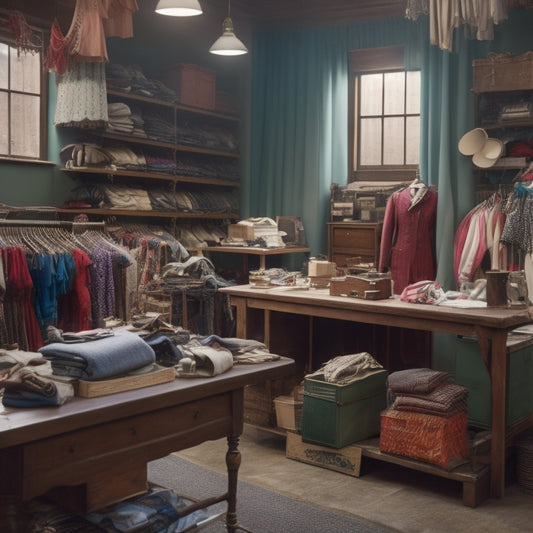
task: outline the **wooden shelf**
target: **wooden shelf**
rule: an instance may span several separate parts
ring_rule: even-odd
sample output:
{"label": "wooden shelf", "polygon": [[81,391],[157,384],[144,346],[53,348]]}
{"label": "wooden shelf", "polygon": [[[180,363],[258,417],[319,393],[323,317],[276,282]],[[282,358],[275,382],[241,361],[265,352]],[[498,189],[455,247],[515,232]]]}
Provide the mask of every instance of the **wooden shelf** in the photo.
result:
{"label": "wooden shelf", "polygon": [[107,87],[107,95],[129,100],[167,107],[179,111],[183,111],[231,121],[240,122],[239,116],[235,115],[222,113],[217,111],[183,104],[145,96],[125,92]]}
{"label": "wooden shelf", "polygon": [[92,208],[82,209],[84,208],[75,208],[71,209],[63,208],[58,208],[56,212],[64,214],[81,214],[107,216],[125,216],[149,218],[189,219],[239,219],[238,214],[232,213],[197,213],[171,212],[131,210],[106,209]]}
{"label": "wooden shelf", "polygon": [[120,135],[99,130],[87,130],[99,137],[129,144],[133,144],[163,148],[184,152],[188,152],[222,157],[235,158],[240,158],[240,153],[206,148],[199,146],[187,145],[179,144],[157,141],[144,137]]}
{"label": "wooden shelf", "polygon": [[139,178],[196,184],[220,186],[226,187],[239,188],[241,183],[234,181],[221,179],[210,177],[200,177],[180,175],[176,175],[165,173],[142,171],[116,170],[104,168],[79,167],[81,168],[65,168],[59,169],[63,172],[77,174],[95,174],[106,175],[112,177]]}

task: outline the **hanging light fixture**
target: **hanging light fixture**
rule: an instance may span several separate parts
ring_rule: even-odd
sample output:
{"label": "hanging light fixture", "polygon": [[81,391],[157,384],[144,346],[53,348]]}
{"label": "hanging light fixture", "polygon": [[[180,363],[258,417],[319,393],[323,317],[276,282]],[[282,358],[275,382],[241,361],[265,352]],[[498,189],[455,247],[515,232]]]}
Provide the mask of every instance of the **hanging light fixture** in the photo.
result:
{"label": "hanging light fixture", "polygon": [[202,14],[202,9],[198,1],[199,0],[159,0],[155,10],[159,14],[170,16],[182,16],[180,17],[194,16]]}
{"label": "hanging light fixture", "polygon": [[214,54],[220,55],[231,56],[246,54],[248,50],[244,44],[237,38],[234,32],[233,23],[231,19],[231,8],[230,4],[231,0],[228,0],[228,15],[224,20],[222,25],[223,31],[222,35],[219,37],[211,47],[209,51]]}

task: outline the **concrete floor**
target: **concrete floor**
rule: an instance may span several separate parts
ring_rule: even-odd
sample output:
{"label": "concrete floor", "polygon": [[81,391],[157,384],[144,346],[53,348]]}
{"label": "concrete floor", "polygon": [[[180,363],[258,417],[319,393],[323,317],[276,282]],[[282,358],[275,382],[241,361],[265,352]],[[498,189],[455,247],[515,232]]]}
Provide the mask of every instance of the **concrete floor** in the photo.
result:
{"label": "concrete floor", "polygon": [[[370,462],[366,474],[358,478],[285,458],[285,440],[283,436],[246,426],[239,447],[243,456],[238,479],[298,500],[302,500],[338,513],[352,515],[401,533],[518,533],[533,532],[533,495],[527,493],[516,483],[506,487],[505,496],[502,500],[488,499],[476,508],[465,507],[462,503],[462,487],[460,483],[405,469],[394,465],[363,459]],[[212,470],[225,473],[225,462],[226,440],[222,439],[208,442],[176,454],[182,457]]]}

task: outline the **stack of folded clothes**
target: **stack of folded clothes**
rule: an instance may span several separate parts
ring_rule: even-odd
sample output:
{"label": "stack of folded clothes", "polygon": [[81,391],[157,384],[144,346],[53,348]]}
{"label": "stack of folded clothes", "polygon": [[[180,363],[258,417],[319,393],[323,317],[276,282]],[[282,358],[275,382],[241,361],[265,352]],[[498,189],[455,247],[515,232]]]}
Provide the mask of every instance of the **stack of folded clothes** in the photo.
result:
{"label": "stack of folded clothes", "polygon": [[43,356],[51,362],[53,373],[60,376],[66,376],[91,381],[104,379],[119,376],[155,363],[155,352],[147,343],[136,334],[120,328],[110,330],[94,330],[90,332],[69,335],[61,338],[58,342],[52,342],[39,349]]}
{"label": "stack of folded clothes", "polygon": [[53,375],[51,365],[41,354],[16,350],[0,350],[0,390],[3,389],[2,402],[5,406],[18,407],[35,407],[61,405],[74,396],[74,389],[72,384]]}
{"label": "stack of folded clothes", "polygon": [[455,384],[453,374],[425,368],[416,368],[395,372],[389,375],[389,390],[395,398],[391,408],[398,410],[423,413],[431,415],[449,417],[461,412],[465,413],[467,409],[467,399],[468,391],[465,387]]}

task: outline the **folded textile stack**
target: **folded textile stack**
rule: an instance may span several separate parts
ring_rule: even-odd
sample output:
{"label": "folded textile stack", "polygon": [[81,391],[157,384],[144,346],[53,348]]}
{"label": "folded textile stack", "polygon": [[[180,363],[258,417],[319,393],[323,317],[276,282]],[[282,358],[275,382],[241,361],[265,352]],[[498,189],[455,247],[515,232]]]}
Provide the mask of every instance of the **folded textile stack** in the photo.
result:
{"label": "folded textile stack", "polygon": [[56,342],[40,347],[39,352],[51,362],[53,373],[62,376],[67,376],[87,380],[99,380],[121,375],[155,362],[155,354],[153,349],[142,339],[137,334],[118,328],[111,331],[109,335],[95,339],[83,340],[81,337],[78,343]]}
{"label": "folded textile stack", "polygon": [[451,468],[468,457],[467,416],[467,403],[468,389],[454,383],[453,374],[425,368],[417,368],[395,372],[389,375],[389,392],[393,399],[392,406],[381,414],[380,451],[414,458],[437,464],[446,468]]}
{"label": "folded textile stack", "polygon": [[50,363],[41,355],[37,353],[14,350],[10,351],[0,350],[0,389],[3,389],[2,402],[5,406],[18,407],[33,407],[61,405],[74,396],[74,389],[72,384],[53,377]]}
{"label": "folded textile stack", "polygon": [[106,129],[108,132],[127,135],[132,134],[134,127],[134,123],[131,116],[131,109],[127,104],[120,102],[108,103],[108,122]]}
{"label": "folded textile stack", "polygon": [[416,368],[390,373],[388,385],[390,392],[395,398],[391,409],[423,413],[431,415],[449,417],[461,412],[466,412],[468,389],[454,383],[452,374],[425,368]]}

